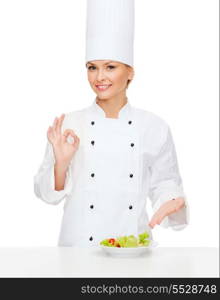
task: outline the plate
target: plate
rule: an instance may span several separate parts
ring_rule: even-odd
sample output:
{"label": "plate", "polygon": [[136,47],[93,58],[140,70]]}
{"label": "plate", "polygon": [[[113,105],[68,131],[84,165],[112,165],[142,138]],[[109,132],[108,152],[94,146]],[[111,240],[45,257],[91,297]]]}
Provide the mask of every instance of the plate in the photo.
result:
{"label": "plate", "polygon": [[112,247],[101,245],[100,246],[103,251],[108,255],[115,257],[136,257],[148,252],[150,253],[151,252],[149,251],[158,246],[158,242],[151,240],[149,245],[148,246],[134,247],[126,247],[128,248],[122,247]]}

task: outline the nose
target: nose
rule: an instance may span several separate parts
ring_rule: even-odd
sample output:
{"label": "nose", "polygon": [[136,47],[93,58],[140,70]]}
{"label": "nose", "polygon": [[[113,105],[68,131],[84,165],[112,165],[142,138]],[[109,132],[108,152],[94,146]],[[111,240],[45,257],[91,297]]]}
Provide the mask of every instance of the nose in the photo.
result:
{"label": "nose", "polygon": [[105,75],[103,70],[102,69],[98,69],[100,70],[97,72],[97,81],[101,81],[101,80],[105,79]]}

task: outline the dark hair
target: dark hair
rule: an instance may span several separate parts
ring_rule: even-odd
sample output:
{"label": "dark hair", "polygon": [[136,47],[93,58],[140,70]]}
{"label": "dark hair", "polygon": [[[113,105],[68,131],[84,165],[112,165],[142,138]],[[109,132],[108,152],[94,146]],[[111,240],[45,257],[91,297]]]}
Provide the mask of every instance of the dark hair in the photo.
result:
{"label": "dark hair", "polygon": [[127,89],[129,85],[132,80],[129,79],[127,82],[127,87],[126,87]]}

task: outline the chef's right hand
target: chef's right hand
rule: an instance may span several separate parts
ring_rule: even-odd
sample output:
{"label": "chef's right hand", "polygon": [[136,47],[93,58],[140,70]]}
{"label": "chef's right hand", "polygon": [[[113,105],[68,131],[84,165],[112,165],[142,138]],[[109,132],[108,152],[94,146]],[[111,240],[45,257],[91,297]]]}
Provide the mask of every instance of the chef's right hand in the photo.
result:
{"label": "chef's right hand", "polygon": [[[74,133],[74,131],[70,129],[66,129],[62,134],[61,129],[61,128],[63,120],[64,120],[65,114],[62,114],[60,118],[55,118],[53,123],[53,127],[49,126],[47,133],[47,137],[48,139],[51,143],[53,147],[56,163],[56,164],[61,166],[65,168],[68,168],[69,164],[75,153],[78,149],[80,140],[78,136]],[[71,140],[74,139],[70,144],[67,140],[69,135],[70,137],[71,135]]]}

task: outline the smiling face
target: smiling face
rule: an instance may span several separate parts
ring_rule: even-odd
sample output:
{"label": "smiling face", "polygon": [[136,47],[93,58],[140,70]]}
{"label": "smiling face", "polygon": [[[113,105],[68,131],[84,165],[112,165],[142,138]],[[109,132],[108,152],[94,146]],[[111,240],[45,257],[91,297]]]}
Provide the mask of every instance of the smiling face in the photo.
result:
{"label": "smiling face", "polygon": [[128,81],[133,79],[134,72],[133,68],[125,64],[116,61],[102,60],[93,60],[95,61],[90,61],[86,64],[87,70],[88,80],[92,88],[97,95],[99,99],[110,98],[114,97],[117,95],[125,92],[128,85]]}

